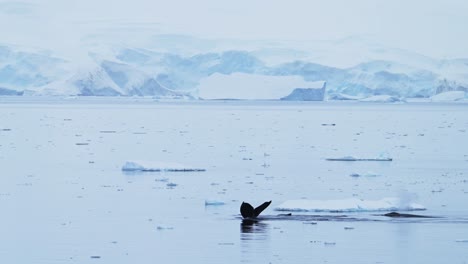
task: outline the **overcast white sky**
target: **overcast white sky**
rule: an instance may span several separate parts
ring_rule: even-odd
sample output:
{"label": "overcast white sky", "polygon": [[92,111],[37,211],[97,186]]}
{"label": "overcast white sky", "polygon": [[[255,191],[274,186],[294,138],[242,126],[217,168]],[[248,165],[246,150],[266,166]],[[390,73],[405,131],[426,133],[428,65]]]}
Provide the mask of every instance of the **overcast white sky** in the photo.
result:
{"label": "overcast white sky", "polygon": [[57,49],[71,49],[81,45],[84,36],[92,34],[108,34],[118,38],[127,40],[159,33],[186,34],[200,37],[292,41],[330,40],[353,36],[365,36],[377,42],[393,47],[411,50],[433,57],[440,58],[468,57],[468,1],[464,0],[312,0],[238,0],[234,1],[212,0],[56,0],[40,0],[8,1],[0,0],[0,43],[17,44],[24,46],[36,46]]}

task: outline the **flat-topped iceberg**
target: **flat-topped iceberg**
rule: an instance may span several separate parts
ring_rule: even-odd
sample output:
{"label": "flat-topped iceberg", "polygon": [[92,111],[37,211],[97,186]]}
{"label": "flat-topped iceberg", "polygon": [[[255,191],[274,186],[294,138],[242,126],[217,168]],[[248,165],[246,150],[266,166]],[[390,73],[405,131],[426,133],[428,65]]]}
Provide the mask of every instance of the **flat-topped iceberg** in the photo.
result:
{"label": "flat-topped iceberg", "polygon": [[396,197],[390,197],[377,200],[363,200],[355,198],[332,200],[307,200],[303,199],[299,200],[289,200],[284,202],[275,208],[275,210],[280,211],[307,212],[368,212],[391,211],[405,211],[426,210],[425,206],[412,202],[408,202]]}
{"label": "flat-topped iceberg", "polygon": [[207,169],[200,168],[196,168],[177,163],[171,162],[167,162],[145,161],[126,161],[122,168],[122,171],[132,171],[130,172],[139,171],[161,171],[180,172],[203,171]]}
{"label": "flat-topped iceberg", "polygon": [[431,97],[431,101],[436,102],[447,102],[460,101],[464,99],[465,97],[465,92],[463,91],[450,91],[446,92],[440,93]]}
{"label": "flat-topped iceberg", "polygon": [[326,87],[326,82],[322,81],[310,82],[305,80],[299,76],[275,76],[255,74],[241,73],[224,74],[216,73],[201,80],[198,86],[198,94],[201,99],[216,100],[226,99],[237,100],[281,100],[308,101],[323,101]]}

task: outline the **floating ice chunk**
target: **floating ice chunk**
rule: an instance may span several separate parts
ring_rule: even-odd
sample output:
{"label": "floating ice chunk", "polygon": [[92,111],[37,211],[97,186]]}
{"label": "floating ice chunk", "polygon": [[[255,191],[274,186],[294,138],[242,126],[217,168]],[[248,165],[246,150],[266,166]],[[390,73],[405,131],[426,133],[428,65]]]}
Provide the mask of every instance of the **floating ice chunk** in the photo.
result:
{"label": "floating ice chunk", "polygon": [[195,168],[188,166],[182,164],[169,162],[162,162],[142,161],[128,161],[122,166],[122,171],[163,171],[180,172],[203,171],[206,169],[199,168]]}
{"label": "floating ice chunk", "polygon": [[154,180],[157,182],[168,182],[169,179],[167,178],[159,178]]}
{"label": "floating ice chunk", "polygon": [[468,239],[459,239],[455,240],[455,242],[464,243],[468,243]]}
{"label": "floating ice chunk", "polygon": [[361,174],[357,173],[353,173],[349,175],[352,177],[378,177],[379,175],[375,173],[369,172],[367,173]]}
{"label": "floating ice chunk", "polygon": [[358,158],[351,156],[343,156],[345,157],[332,158],[328,158],[325,160],[330,161],[391,161],[394,159],[387,157],[367,158]]}
{"label": "floating ice chunk", "polygon": [[384,198],[380,200],[363,200],[355,198],[335,200],[288,200],[279,205],[275,210],[280,211],[300,211],[323,212],[361,212],[384,211],[402,211],[425,210],[426,208],[422,205],[400,199],[400,198],[391,197],[389,198]]}
{"label": "floating ice chunk", "polygon": [[205,200],[205,206],[218,206],[225,205],[225,202],[217,200]]}
{"label": "floating ice chunk", "polygon": [[160,230],[172,230],[175,228],[168,226],[157,226],[157,228],[155,229]]}

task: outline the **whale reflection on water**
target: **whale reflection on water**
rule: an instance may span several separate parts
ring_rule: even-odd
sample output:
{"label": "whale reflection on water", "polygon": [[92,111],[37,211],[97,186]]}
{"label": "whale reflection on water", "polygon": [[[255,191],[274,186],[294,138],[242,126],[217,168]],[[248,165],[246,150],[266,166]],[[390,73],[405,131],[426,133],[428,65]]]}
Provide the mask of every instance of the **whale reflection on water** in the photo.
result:
{"label": "whale reflection on water", "polygon": [[[259,221],[248,219],[243,219],[240,224],[240,245],[241,263],[249,263],[256,262],[252,260],[258,259],[258,256],[269,256],[271,252],[271,227],[269,223],[264,221]],[[266,257],[262,257],[263,260]]]}
{"label": "whale reflection on water", "polygon": [[298,221],[306,223],[309,222],[374,222],[389,223],[447,223],[468,224],[468,217],[462,216],[442,216],[420,215],[392,212],[391,213],[381,214],[350,214],[346,215],[342,214],[325,214],[321,215],[315,214],[300,214],[296,215],[292,214],[266,215],[255,218],[244,218],[244,219],[237,217],[238,219],[242,219],[241,227],[243,232],[257,233],[262,232],[263,224],[274,221]]}
{"label": "whale reflection on water", "polygon": [[241,236],[241,240],[264,240],[267,238],[267,234],[269,230],[269,226],[268,223],[262,221],[258,221],[249,219],[243,219],[240,225]]}

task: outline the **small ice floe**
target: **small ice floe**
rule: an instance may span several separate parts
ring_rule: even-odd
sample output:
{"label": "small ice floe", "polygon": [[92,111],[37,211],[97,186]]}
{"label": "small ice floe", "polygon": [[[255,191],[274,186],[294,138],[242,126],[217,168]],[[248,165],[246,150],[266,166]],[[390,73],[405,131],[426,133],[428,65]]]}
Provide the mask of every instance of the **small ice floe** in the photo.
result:
{"label": "small ice floe", "polygon": [[218,245],[227,246],[235,245],[235,243],[231,242],[221,242],[219,243],[218,244]]}
{"label": "small ice floe", "polygon": [[114,130],[102,130],[98,132],[101,133],[108,134],[111,133],[116,133],[116,131]]}
{"label": "small ice floe", "polygon": [[394,197],[386,198],[378,200],[365,200],[354,198],[335,200],[308,200],[304,199],[300,200],[288,200],[279,205],[275,210],[280,211],[304,212],[308,211],[313,212],[367,212],[390,211],[405,211],[426,210],[424,206],[407,200]]}
{"label": "small ice floe", "polygon": [[168,183],[165,185],[169,188],[174,188],[178,185],[175,183]]}
{"label": "small ice floe", "polygon": [[351,156],[343,156],[345,157],[332,158],[328,158],[325,160],[330,161],[391,161],[394,159],[387,157],[368,158],[359,158]]}
{"label": "small ice floe", "polygon": [[165,226],[157,226],[157,228],[156,229],[160,231],[165,230],[173,230],[174,228],[173,227]]}
{"label": "small ice floe", "polygon": [[205,206],[220,206],[225,205],[225,202],[218,200],[205,200]]}
{"label": "small ice floe", "polygon": [[336,244],[336,242],[324,242],[324,245],[327,246],[335,246]]}
{"label": "small ice floe", "polygon": [[468,239],[459,239],[455,240],[455,242],[462,243],[468,243]]}
{"label": "small ice floe", "polygon": [[126,161],[122,168],[122,171],[128,171],[132,172],[139,171],[151,171],[182,172],[192,172],[207,171],[201,168],[196,168],[177,163],[169,162],[162,162],[142,161]]}
{"label": "small ice floe", "polygon": [[168,182],[169,179],[167,178],[158,178],[154,180],[157,182]]}
{"label": "small ice floe", "polygon": [[349,175],[352,177],[356,177],[354,178],[361,177],[377,177],[380,175],[370,172],[361,174],[357,173],[353,173]]}
{"label": "small ice floe", "polygon": [[344,230],[354,230],[354,227],[344,227]]}

